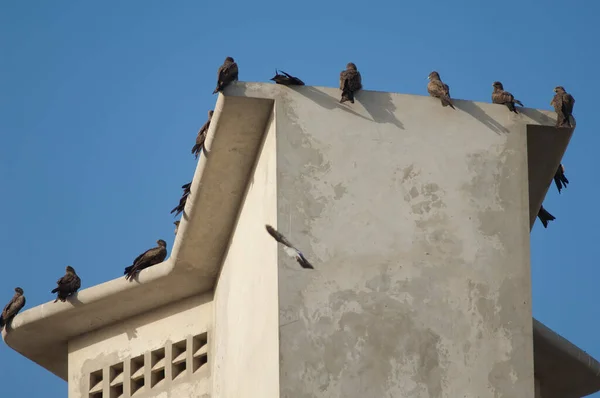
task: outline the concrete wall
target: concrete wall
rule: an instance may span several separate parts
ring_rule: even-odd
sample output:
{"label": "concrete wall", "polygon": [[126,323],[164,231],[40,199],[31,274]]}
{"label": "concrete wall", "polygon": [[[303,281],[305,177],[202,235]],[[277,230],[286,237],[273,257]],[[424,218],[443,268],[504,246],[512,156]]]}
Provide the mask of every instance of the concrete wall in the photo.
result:
{"label": "concrete wall", "polygon": [[266,137],[250,182],[245,201],[241,210],[222,268],[215,291],[215,333],[213,350],[215,357],[213,372],[213,396],[221,398],[272,398],[279,397],[278,331],[277,248],[265,230],[265,223],[276,224],[276,185],[275,122],[271,119]]}
{"label": "concrete wall", "polygon": [[[355,105],[339,105],[339,90],[309,87],[296,89],[278,86],[277,119],[277,227],[315,263],[316,271],[301,270],[292,258],[280,257],[279,272],[280,341],[279,345],[281,398],[331,397],[534,397],[530,287],[528,200],[526,136],[527,116],[511,114],[504,106],[490,105],[482,108],[472,102],[456,101],[457,110],[442,107],[437,99],[379,92],[361,92]],[[251,87],[244,94],[253,95]]]}
{"label": "concrete wall", "polygon": [[[69,341],[69,381],[68,385],[70,398],[127,398],[133,395],[140,398],[189,396],[200,397],[208,396],[210,385],[210,371],[207,363],[208,344],[204,344],[212,335],[212,294],[189,298],[122,322],[79,337]],[[143,382],[143,387],[135,389]]]}

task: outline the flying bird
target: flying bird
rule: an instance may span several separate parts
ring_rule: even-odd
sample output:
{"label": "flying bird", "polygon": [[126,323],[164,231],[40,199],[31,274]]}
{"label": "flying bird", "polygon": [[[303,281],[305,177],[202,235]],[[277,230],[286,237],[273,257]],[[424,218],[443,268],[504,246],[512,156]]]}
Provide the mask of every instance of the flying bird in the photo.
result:
{"label": "flying bird", "polygon": [[547,228],[549,220],[550,221],[556,220],[555,219],[555,217],[546,210],[545,210],[543,206],[541,206],[537,216],[542,223],[545,229],[546,228]]}
{"label": "flying bird", "polygon": [[187,199],[191,192],[191,190],[190,192],[191,182],[186,184],[182,185],[183,193],[182,197],[180,199],[179,203],[176,207],[172,209],[170,213],[172,214],[176,211],[175,217],[176,217],[184,210]]}
{"label": "flying bird", "polygon": [[280,84],[288,86],[293,85],[306,85],[303,81],[296,77],[292,76],[285,72],[280,70],[281,74],[278,73],[278,72],[276,68],[276,73],[274,77],[269,80],[275,81],[276,84]]}
{"label": "flying bird", "polygon": [[175,235],[177,235],[179,226],[180,224],[180,220],[178,220],[174,222],[175,228],[175,232],[174,230]]}
{"label": "flying bird", "polygon": [[67,265],[65,275],[57,281],[57,287],[50,292],[53,293],[57,293],[57,297],[54,302],[56,303],[59,300],[65,302],[68,297],[75,293],[79,289],[81,285],[81,281],[79,277],[76,273],[73,267]]}
{"label": "flying bird", "polygon": [[11,321],[14,317],[24,306],[26,302],[23,289],[19,287],[14,288],[15,293],[12,298],[4,308],[0,316],[0,330]]}
{"label": "flying bird", "polygon": [[343,103],[347,101],[354,103],[354,96],[356,92],[362,89],[362,80],[361,75],[357,68],[355,64],[351,62],[347,64],[346,69],[340,73],[340,89],[342,92],[340,103]]}
{"label": "flying bird", "polygon": [[498,81],[493,83],[492,102],[496,104],[502,104],[507,106],[509,110],[513,112],[518,114],[518,113],[515,107],[515,104],[522,106],[524,105],[520,101],[515,99],[513,95],[509,92],[504,90],[502,83]]}
{"label": "flying bird", "polygon": [[285,252],[291,257],[295,259],[300,264],[302,268],[309,269],[315,269],[310,263],[303,255],[300,251],[293,246],[281,233],[277,231],[271,226],[267,224],[266,227],[267,232],[278,242],[283,244]]}
{"label": "flying bird", "polygon": [[164,261],[167,255],[166,242],[160,238],[157,242],[158,246],[150,249],[139,255],[134,261],[132,265],[125,268],[124,272],[126,280],[130,280],[137,274],[142,270],[149,267],[160,263]]}
{"label": "flying bird", "polygon": [[455,109],[452,103],[450,95],[449,87],[447,84],[443,83],[438,72],[433,70],[428,76],[429,82],[427,86],[427,90],[430,96],[440,99],[443,107],[449,106],[453,109]]}
{"label": "flying bird", "polygon": [[563,187],[566,188],[569,182],[564,173],[565,171],[564,165],[560,164],[556,172],[554,177],[554,181],[559,193],[560,194]]}
{"label": "flying bird", "polygon": [[228,85],[232,82],[238,80],[238,66],[232,57],[226,57],[224,63],[219,67],[218,72],[217,86],[213,92],[213,94],[220,92]]}
{"label": "flying bird", "polygon": [[571,95],[565,91],[564,87],[560,86],[554,88],[555,94],[552,101],[550,105],[554,107],[557,117],[556,127],[572,127],[570,120],[574,108],[575,100],[572,95]]}
{"label": "flying bird", "polygon": [[197,134],[196,141],[191,151],[192,154],[194,154],[195,158],[198,159],[200,152],[203,148],[206,137],[211,121],[214,111],[209,109],[208,114],[208,119],[205,123],[200,129]]}

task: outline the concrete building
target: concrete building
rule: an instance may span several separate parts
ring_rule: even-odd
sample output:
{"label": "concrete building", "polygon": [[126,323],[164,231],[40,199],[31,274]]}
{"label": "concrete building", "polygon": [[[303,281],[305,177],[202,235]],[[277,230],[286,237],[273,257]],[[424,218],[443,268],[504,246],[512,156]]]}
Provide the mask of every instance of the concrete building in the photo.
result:
{"label": "concrete building", "polygon": [[[353,105],[339,104],[339,89],[306,86],[293,88],[268,84],[239,82],[219,95],[206,143],[209,155],[200,157],[186,208],[168,260],[144,271],[131,284],[122,277],[81,291],[67,303],[47,303],[20,313],[3,337],[9,346],[69,383],[69,398],[166,397],[271,398],[491,397],[579,398],[600,389],[600,364],[532,318],[529,232],[573,131],[554,128],[555,113],[525,108],[517,116],[501,105],[455,100],[456,110],[442,107],[436,98],[362,90]],[[317,269],[302,270],[265,231],[265,224],[272,224],[302,250]]]}

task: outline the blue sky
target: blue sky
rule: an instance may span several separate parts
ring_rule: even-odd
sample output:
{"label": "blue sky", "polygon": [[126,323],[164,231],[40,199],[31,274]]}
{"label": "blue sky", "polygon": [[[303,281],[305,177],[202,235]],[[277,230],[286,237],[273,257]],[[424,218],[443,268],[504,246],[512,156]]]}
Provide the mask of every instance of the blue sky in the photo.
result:
{"label": "blue sky", "polygon": [[[599,129],[593,126],[596,82],[593,78],[600,61],[597,50],[599,1],[583,0],[570,5],[554,0],[502,3],[477,0],[401,2],[331,2],[307,0],[296,4],[270,1],[228,3],[192,1],[18,1],[0,0],[0,177],[3,188],[0,198],[0,250],[3,254],[0,305],[9,299],[16,284],[24,287],[29,308],[51,299],[50,291],[66,265],[73,265],[82,277],[84,288],[121,276],[123,267],[161,238],[173,244],[173,217],[169,212],[179,201],[181,185],[191,180],[196,164],[190,152],[197,131],[218,97],[212,95],[217,68],[229,54],[239,63],[241,81],[268,81],[277,67],[302,78],[308,85],[337,86],[339,73],[350,60],[360,69],[365,89],[426,95],[426,75],[435,68],[457,98],[490,102],[491,82],[499,80],[528,107],[549,109],[553,86],[562,85],[576,97],[577,129],[564,160],[570,185],[560,196],[552,186],[543,205],[558,218],[545,231],[538,222],[531,233],[534,316],[599,359],[600,353],[597,295],[600,273],[596,249],[599,214],[590,210],[590,199],[598,196],[595,153],[600,143]],[[0,383],[5,397],[67,397],[67,384],[0,343]]]}

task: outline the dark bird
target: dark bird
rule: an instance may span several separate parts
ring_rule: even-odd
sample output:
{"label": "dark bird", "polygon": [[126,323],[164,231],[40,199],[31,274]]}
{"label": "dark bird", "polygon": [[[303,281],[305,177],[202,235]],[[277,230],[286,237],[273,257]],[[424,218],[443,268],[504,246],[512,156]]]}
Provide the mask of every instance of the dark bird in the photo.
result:
{"label": "dark bird", "polygon": [[565,169],[563,165],[561,164],[560,164],[556,172],[554,177],[554,181],[559,193],[560,194],[563,187],[566,188],[569,182],[564,173]]}
{"label": "dark bird", "polygon": [[191,182],[186,184],[182,185],[183,193],[182,197],[180,199],[179,203],[176,207],[172,209],[170,213],[172,214],[176,211],[175,217],[180,214],[184,210],[187,199],[191,192],[190,190],[191,184]]}
{"label": "dark bird", "polygon": [[450,95],[449,87],[447,84],[443,83],[438,72],[434,71],[428,75],[429,82],[427,86],[427,90],[430,96],[440,99],[443,107],[449,106],[453,109],[455,109],[452,103]]}
{"label": "dark bird", "polygon": [[126,280],[130,280],[137,274],[142,270],[149,267],[160,263],[164,261],[167,255],[166,242],[160,238],[157,242],[158,246],[150,249],[139,255],[134,261],[132,265],[125,268],[124,272]]}
{"label": "dark bird", "polygon": [[67,265],[65,275],[57,281],[57,287],[50,292],[53,293],[57,293],[57,297],[54,302],[56,303],[59,300],[65,302],[67,298],[73,294],[79,289],[81,285],[81,281],[79,277],[76,273],[73,267]]}
{"label": "dark bird", "polygon": [[200,129],[197,134],[196,141],[191,151],[192,154],[194,154],[197,160],[200,152],[203,148],[206,137],[211,121],[214,111],[209,109],[208,114],[208,119],[205,123]]}
{"label": "dark bird", "polygon": [[345,70],[340,73],[340,90],[342,90],[342,94],[341,98],[340,103],[343,103],[347,101],[354,103],[354,96],[356,92],[362,89],[362,80],[361,75],[354,63],[348,63]]}
{"label": "dark bird", "polygon": [[271,226],[267,224],[266,227],[267,232],[278,242],[284,245],[284,249],[287,254],[294,259],[300,264],[302,268],[309,269],[314,269],[314,268],[298,249],[295,248],[281,233],[276,230]]}
{"label": "dark bird", "polygon": [[546,228],[547,228],[549,220],[550,221],[556,220],[555,219],[555,217],[546,210],[545,210],[543,206],[541,206],[537,216],[542,223],[545,229]]}
{"label": "dark bird", "polygon": [[288,86],[293,85],[306,85],[303,81],[296,77],[292,76],[285,72],[280,70],[281,74],[278,73],[277,68],[276,70],[276,75],[272,78],[269,80],[275,81],[276,84],[280,84]]}
{"label": "dark bird", "polygon": [[19,287],[14,288],[15,293],[12,298],[4,308],[0,316],[0,330],[11,321],[14,317],[24,306],[26,302],[23,289]]}
{"label": "dark bird", "polygon": [[177,235],[179,226],[180,224],[180,220],[178,220],[174,222],[175,228],[175,232],[174,230],[175,235]]}
{"label": "dark bird", "polygon": [[557,114],[557,118],[556,127],[573,127],[570,121],[572,114],[575,102],[574,97],[565,91],[564,87],[560,86],[554,88],[555,94],[551,102],[551,106],[553,106]]}
{"label": "dark bird", "polygon": [[520,101],[515,99],[513,95],[509,92],[505,91],[501,82],[497,81],[493,83],[494,89],[492,95],[492,102],[496,104],[502,104],[507,106],[509,110],[513,112],[518,114],[518,113],[515,107],[515,104],[522,106],[524,105]]}
{"label": "dark bird", "polygon": [[213,94],[220,92],[228,85],[232,82],[238,80],[238,66],[232,57],[226,57],[224,63],[219,67],[218,72],[217,86],[213,92]]}

